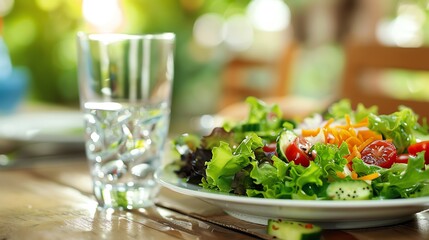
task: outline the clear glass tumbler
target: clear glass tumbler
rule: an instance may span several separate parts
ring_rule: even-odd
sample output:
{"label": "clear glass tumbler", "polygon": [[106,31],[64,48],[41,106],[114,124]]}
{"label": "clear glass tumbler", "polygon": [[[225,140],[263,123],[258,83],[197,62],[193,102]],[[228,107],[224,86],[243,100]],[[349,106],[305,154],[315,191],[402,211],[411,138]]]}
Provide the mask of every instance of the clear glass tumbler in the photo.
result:
{"label": "clear glass tumbler", "polygon": [[139,35],[117,34],[89,34],[80,32],[77,36],[78,50],[78,61],[79,89],[81,108],[85,115],[86,152],[93,181],[94,194],[100,206],[106,208],[120,208],[129,209],[149,206],[153,204],[153,198],[157,194],[158,188],[153,176],[154,171],[160,166],[168,133],[170,116],[170,107],[172,91],[175,35],[170,33]]}

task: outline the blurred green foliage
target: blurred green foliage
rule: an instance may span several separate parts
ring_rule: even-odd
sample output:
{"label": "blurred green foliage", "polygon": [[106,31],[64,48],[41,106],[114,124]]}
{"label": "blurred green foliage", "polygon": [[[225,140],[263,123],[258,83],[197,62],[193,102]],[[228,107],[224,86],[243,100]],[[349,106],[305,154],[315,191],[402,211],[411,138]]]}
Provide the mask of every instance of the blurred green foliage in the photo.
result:
{"label": "blurred green foliage", "polygon": [[[3,34],[5,41],[9,48],[13,63],[17,66],[25,66],[30,70],[32,77],[30,92],[30,99],[45,102],[50,102],[74,106],[78,106],[78,92],[76,63],[77,59],[75,36],[77,31],[88,31],[82,15],[82,2],[75,0],[37,0],[33,1],[15,0],[12,11],[4,17],[4,25]],[[224,62],[222,57],[205,61],[197,60],[192,54],[192,30],[195,20],[202,14],[206,12],[232,13],[243,10],[250,0],[219,0],[215,1],[195,0],[124,0],[120,2],[125,19],[125,24],[121,32],[132,33],[147,33],[174,32],[177,36],[174,91],[173,96],[173,110],[187,112],[182,108],[191,102],[195,104],[196,94],[203,94],[205,90],[199,90],[201,86],[205,86],[206,90],[215,96],[213,91],[216,87],[219,70]]]}
{"label": "blurred green foliage", "polygon": [[80,9],[75,1],[50,1],[52,5],[38,5],[37,3],[42,1],[22,1],[15,1],[13,9],[4,19],[4,26],[3,33],[5,41],[9,48],[13,64],[17,66],[25,66],[30,70],[32,77],[32,81],[30,87],[31,98],[38,99],[45,101],[71,104],[76,102],[78,96],[77,91],[76,77],[75,40],[75,30],[79,28],[80,22]]}
{"label": "blurred green foliage", "polygon": [[[173,118],[177,116],[193,116],[205,113],[214,113],[217,109],[216,101],[219,100],[221,71],[231,55],[223,48],[206,49],[195,44],[192,33],[195,20],[204,13],[217,13],[226,18],[237,13],[243,13],[250,0],[119,0],[126,22],[120,32],[133,33],[147,33],[174,32],[177,36],[174,85],[172,107]],[[15,0],[13,8],[4,18],[3,35],[15,66],[25,66],[30,70],[32,77],[30,85],[30,100],[55,103],[78,107],[77,60],[76,42],[75,37],[77,31],[88,31],[89,29],[82,16],[82,0]],[[328,72],[326,68],[331,69],[330,74],[335,70],[335,76],[340,76],[343,65],[341,46],[328,46],[319,52],[311,51],[307,58],[303,57],[301,62],[305,62],[297,67],[297,72],[293,77],[299,83],[292,89],[296,92],[308,96],[328,95],[333,83],[330,76],[325,76]],[[285,0],[294,15],[315,1],[309,0]],[[394,0],[391,4],[392,8],[389,14],[391,18],[395,17],[398,4],[405,1]],[[425,10],[426,17],[423,27],[429,30],[429,11]],[[429,38],[429,31],[424,30],[424,42],[426,46]],[[419,0],[419,7],[426,9],[427,1]],[[403,74],[397,74],[397,78],[411,78]],[[398,85],[403,86],[403,80],[398,80]],[[319,53],[320,57],[314,57],[314,53]],[[326,88],[318,88],[323,83]],[[324,58],[329,55],[329,61]]]}

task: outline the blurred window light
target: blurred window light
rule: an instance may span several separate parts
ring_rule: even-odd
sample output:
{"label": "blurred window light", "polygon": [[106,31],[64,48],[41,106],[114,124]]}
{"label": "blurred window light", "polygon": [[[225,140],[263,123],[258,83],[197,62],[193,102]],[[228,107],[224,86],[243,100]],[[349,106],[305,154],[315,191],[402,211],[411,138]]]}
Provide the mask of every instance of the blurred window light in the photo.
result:
{"label": "blurred window light", "polygon": [[208,13],[201,16],[195,21],[193,29],[193,36],[197,43],[203,46],[208,47],[213,47],[217,46],[222,43],[224,39],[223,26],[224,24],[223,19],[220,15],[212,13]]}
{"label": "blurred window light", "polygon": [[0,17],[6,16],[12,9],[14,4],[14,0],[0,0]]}
{"label": "blurred window light", "polygon": [[413,4],[401,4],[398,8],[398,15],[404,15],[414,19],[414,21],[419,24],[423,24],[426,18],[425,12],[417,5]]}
{"label": "blurred window light", "polygon": [[82,8],[84,19],[90,24],[94,27],[100,32],[114,32],[121,24],[123,20],[123,15],[118,0],[83,0]]}
{"label": "blurred window light", "polygon": [[414,19],[407,16],[399,16],[392,21],[383,21],[377,25],[377,37],[380,42],[387,45],[395,45],[401,47],[420,47],[423,43],[423,35],[421,25],[415,22]]}
{"label": "blurred window light", "polygon": [[289,26],[290,22],[291,15],[289,7],[281,0],[254,0],[247,6],[247,13],[252,22],[257,29],[264,31],[281,31],[285,29]]}
{"label": "blurred window light", "polygon": [[225,40],[226,45],[233,51],[238,51],[236,52],[244,51],[250,48],[253,42],[254,33],[252,24],[249,22],[248,18],[242,15],[232,15],[227,21],[224,26]]}
{"label": "blurred window light", "polygon": [[377,37],[380,42],[386,45],[396,46],[403,47],[418,47],[422,45],[424,40],[423,31],[423,25],[426,19],[424,11],[418,6],[414,4],[407,4],[400,4],[397,9],[397,17],[392,20],[384,20],[379,23],[377,27]]}

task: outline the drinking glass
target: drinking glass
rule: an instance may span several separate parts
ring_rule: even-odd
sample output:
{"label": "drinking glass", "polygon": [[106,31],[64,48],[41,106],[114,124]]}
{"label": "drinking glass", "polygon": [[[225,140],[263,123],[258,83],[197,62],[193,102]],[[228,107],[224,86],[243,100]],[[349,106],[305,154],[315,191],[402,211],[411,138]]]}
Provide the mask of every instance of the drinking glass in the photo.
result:
{"label": "drinking glass", "polygon": [[121,208],[131,209],[149,206],[153,204],[153,199],[159,188],[153,178],[154,171],[160,166],[163,155],[164,146],[167,138],[169,126],[173,76],[173,58],[175,39],[175,35],[171,33],[136,35],[124,34],[90,34],[81,32],[77,34],[78,52],[78,67],[79,89],[81,108],[85,116],[85,136],[86,153],[89,164],[93,182],[93,190],[100,207],[108,208]]}

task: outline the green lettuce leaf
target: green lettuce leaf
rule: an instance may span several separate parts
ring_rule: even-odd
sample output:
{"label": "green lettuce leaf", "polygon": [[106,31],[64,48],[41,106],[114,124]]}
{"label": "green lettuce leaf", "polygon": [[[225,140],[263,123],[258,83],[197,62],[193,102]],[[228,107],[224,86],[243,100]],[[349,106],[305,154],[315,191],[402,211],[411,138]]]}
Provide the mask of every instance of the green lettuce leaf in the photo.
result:
{"label": "green lettuce leaf", "polygon": [[250,160],[255,158],[254,149],[263,146],[262,139],[252,132],[246,137],[233,152],[231,148],[227,143],[221,141],[219,146],[212,149],[213,156],[211,161],[206,163],[207,167],[206,172],[207,176],[202,186],[210,189],[218,189],[223,192],[231,192],[231,185],[235,174],[245,167],[250,164]]}
{"label": "green lettuce leaf", "polygon": [[294,184],[288,184],[286,177],[286,173],[291,165],[284,162],[274,155],[272,158],[273,163],[265,162],[259,165],[257,161],[254,161],[251,163],[253,167],[250,174],[255,183],[260,185],[262,189],[247,189],[246,194],[251,197],[278,198],[285,199],[290,199],[295,190]]}
{"label": "green lettuce leaf", "polygon": [[325,116],[325,118],[343,119],[345,115],[348,115],[357,122],[358,122],[369,116],[371,114],[377,114],[378,110],[377,106],[372,106],[368,108],[367,108],[362,104],[358,103],[356,110],[353,110],[351,103],[349,99],[341,99],[341,100],[331,105],[329,109],[328,108],[328,112]]}
{"label": "green lettuce leaf", "polygon": [[272,164],[265,162],[259,165],[256,161],[251,163],[253,167],[250,175],[254,180],[255,183],[260,185],[262,189],[248,189],[246,192],[248,196],[252,196],[268,198],[297,199],[317,199],[324,184],[321,177],[322,175],[322,169],[314,162],[310,162],[310,166],[304,167],[300,165],[296,165],[292,162],[288,163],[284,162],[274,155]]}
{"label": "green lettuce leaf", "polygon": [[358,175],[359,176],[363,176],[368,175],[373,173],[378,172],[381,174],[384,170],[384,169],[376,165],[371,165],[367,164],[360,159],[358,158],[354,158],[352,161],[352,168]]}
{"label": "green lettuce leaf", "polygon": [[359,122],[366,118],[371,114],[378,114],[378,107],[376,106],[372,106],[367,108],[362,104],[358,104],[354,114],[354,120],[357,122]]}
{"label": "green lettuce leaf", "polygon": [[292,199],[313,200],[317,199],[319,193],[320,187],[324,186],[321,177],[323,173],[322,169],[313,161],[311,161],[309,166],[303,169],[305,170],[297,177],[295,181],[296,183],[297,189],[296,193],[292,195]]}
{"label": "green lettuce leaf", "polygon": [[406,152],[407,147],[412,144],[416,142],[414,134],[419,125],[417,124],[418,117],[411,109],[403,106],[400,110],[389,115],[381,115],[369,114],[369,128],[374,131],[381,133],[385,139],[392,139],[393,143],[396,147],[399,154]]}
{"label": "green lettuce leaf", "polygon": [[[249,111],[247,119],[245,121],[236,123],[226,122],[223,124],[223,128],[227,131],[234,132],[234,137],[240,141],[250,132],[255,132],[259,136],[265,140],[269,142],[274,142],[278,135],[278,132],[283,128],[292,129],[296,126],[294,122],[283,119],[283,115],[279,106],[275,104],[273,105],[269,105],[262,101],[254,97],[247,97],[246,102],[249,106]],[[244,128],[245,124],[248,126]],[[253,126],[249,129],[249,126]]]}
{"label": "green lettuce leaf", "polygon": [[277,176],[277,170],[272,164],[268,163],[264,163],[260,164],[256,161],[254,161],[251,163],[253,167],[251,172],[250,173],[250,177],[254,179],[254,183],[263,185],[264,186],[270,186],[275,184],[279,180]]}
{"label": "green lettuce leaf", "polygon": [[[409,198],[418,195],[418,196],[429,195],[428,189],[429,181],[429,169],[425,170],[424,159],[424,152],[420,152],[416,157],[409,157],[408,164],[400,165],[400,168],[392,168],[386,172],[388,180],[377,187],[381,187],[380,198]],[[401,168],[406,167],[403,171],[400,171]]]}
{"label": "green lettuce leaf", "polygon": [[268,105],[264,102],[254,97],[249,97],[245,100],[250,106],[249,114],[248,116],[247,123],[264,123],[266,124],[271,122],[278,121],[282,118],[282,113],[278,105],[274,105],[270,106]]}
{"label": "green lettuce leaf", "polygon": [[348,161],[343,157],[349,154],[348,146],[345,142],[338,147],[335,145],[331,144],[317,143],[313,146],[313,150],[317,153],[314,161],[318,164],[322,170],[322,177],[326,178],[330,177],[337,178],[336,172],[343,172],[344,168]]}

